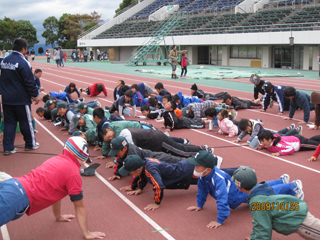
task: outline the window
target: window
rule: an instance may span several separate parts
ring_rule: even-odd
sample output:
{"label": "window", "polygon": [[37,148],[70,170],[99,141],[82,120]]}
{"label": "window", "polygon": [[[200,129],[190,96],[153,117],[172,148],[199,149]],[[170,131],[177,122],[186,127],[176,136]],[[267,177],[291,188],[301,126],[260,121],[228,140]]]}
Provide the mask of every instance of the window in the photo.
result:
{"label": "window", "polygon": [[261,59],[262,51],[262,50],[261,46],[231,46],[230,55],[231,58],[237,58],[254,59]]}

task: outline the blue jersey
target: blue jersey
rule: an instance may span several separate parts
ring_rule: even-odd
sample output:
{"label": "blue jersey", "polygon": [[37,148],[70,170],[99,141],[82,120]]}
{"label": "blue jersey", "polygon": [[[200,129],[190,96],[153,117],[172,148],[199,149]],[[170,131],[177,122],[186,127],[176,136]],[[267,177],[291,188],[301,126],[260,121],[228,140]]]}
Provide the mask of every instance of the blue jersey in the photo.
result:
{"label": "blue jersey", "polygon": [[180,104],[177,105],[178,108],[181,109],[184,107],[186,107],[191,103],[201,103],[203,102],[200,98],[187,96],[188,95],[182,95],[182,94],[181,90],[177,95],[178,95],[180,100]]}
{"label": "blue jersey", "polygon": [[0,91],[2,94],[2,103],[9,105],[28,105],[32,103],[31,98],[39,95],[38,89],[32,72],[30,63],[28,62],[20,52],[14,51],[13,50],[12,54],[3,59],[1,63],[1,72]]}
{"label": "blue jersey", "polygon": [[66,92],[60,93],[53,92],[49,92],[51,96],[51,97],[55,97],[59,100],[61,100],[65,101],[69,103],[68,99],[67,98],[67,94]]}
{"label": "blue jersey", "polygon": [[226,220],[230,213],[230,208],[233,209],[237,208],[241,203],[246,203],[248,195],[246,193],[240,192],[237,188],[235,183],[231,179],[230,175],[214,166],[214,168],[209,175],[204,177],[200,177],[198,181],[198,190],[197,199],[198,207],[203,208],[207,198],[207,195],[210,194],[217,202],[217,209],[218,211],[217,222],[223,225],[223,221]]}

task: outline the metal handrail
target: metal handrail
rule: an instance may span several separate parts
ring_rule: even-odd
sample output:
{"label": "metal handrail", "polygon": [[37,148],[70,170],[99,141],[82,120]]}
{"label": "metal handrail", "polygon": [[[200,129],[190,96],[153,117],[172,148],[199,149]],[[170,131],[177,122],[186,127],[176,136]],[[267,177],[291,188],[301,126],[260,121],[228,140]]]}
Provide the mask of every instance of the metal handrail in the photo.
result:
{"label": "metal handrail", "polygon": [[110,21],[110,19],[107,19],[107,20],[97,24],[90,28],[86,31],[82,33],[79,35],[78,34],[78,39],[79,39],[91,32],[104,24]]}

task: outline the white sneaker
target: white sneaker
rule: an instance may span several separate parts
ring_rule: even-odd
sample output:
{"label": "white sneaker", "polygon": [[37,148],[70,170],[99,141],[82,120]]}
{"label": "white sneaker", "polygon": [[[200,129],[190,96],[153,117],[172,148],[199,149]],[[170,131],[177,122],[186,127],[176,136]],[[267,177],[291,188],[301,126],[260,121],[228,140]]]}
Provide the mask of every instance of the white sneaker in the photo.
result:
{"label": "white sneaker", "polygon": [[169,137],[170,135],[168,131],[165,131],[164,134]]}
{"label": "white sneaker", "polygon": [[213,155],[214,151],[214,148],[208,148],[208,152],[212,153]]}
{"label": "white sneaker", "polygon": [[303,127],[302,126],[298,126],[296,129],[299,135],[302,135],[302,131]]}
{"label": "white sneaker", "polygon": [[286,184],[290,182],[290,176],[287,174],[282,174],[284,175],[280,176],[280,179],[282,179],[284,184]]}
{"label": "white sneaker", "polygon": [[220,169],[221,165],[223,161],[223,158],[219,156],[215,156],[217,157],[217,163],[216,167]]}
{"label": "white sneaker", "polygon": [[35,150],[39,148],[40,146],[40,144],[38,143],[36,143],[35,146],[34,146],[30,149],[25,148],[25,151]]}
{"label": "white sneaker", "polygon": [[96,101],[98,107],[101,107],[101,103],[98,101]]}
{"label": "white sneaker", "polygon": [[60,90],[59,89],[59,93],[62,93],[64,91]]}
{"label": "white sneaker", "polygon": [[79,88],[79,92],[82,93],[83,89],[82,91],[82,88]]}
{"label": "white sneaker", "polygon": [[302,182],[299,180],[294,180],[293,182],[296,186],[297,187],[292,190],[296,193],[295,196],[296,197],[302,200],[304,199],[304,193],[302,189]]}
{"label": "white sneaker", "polygon": [[205,150],[208,151],[208,145],[203,145],[202,147],[201,145],[201,150]]}
{"label": "white sneaker", "polygon": [[295,124],[293,122],[289,127],[290,131],[291,130],[295,128]]}

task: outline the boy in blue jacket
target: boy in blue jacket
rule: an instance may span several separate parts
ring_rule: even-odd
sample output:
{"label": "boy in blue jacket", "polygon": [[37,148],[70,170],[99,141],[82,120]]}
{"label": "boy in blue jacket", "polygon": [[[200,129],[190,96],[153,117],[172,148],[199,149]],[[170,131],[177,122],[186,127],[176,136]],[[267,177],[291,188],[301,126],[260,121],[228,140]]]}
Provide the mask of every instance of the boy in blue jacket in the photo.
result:
{"label": "boy in blue jacket", "polygon": [[285,235],[289,235],[295,233],[299,234],[303,239],[320,239],[320,220],[314,217],[308,210],[307,204],[302,200],[289,195],[277,195],[275,191],[265,182],[258,183],[255,171],[251,167],[240,166],[234,173],[232,179],[240,191],[248,195],[248,201],[253,219],[253,229],[250,237],[244,238],[247,240],[253,239],[266,240],[272,239],[272,231],[274,230],[279,233]]}
{"label": "boy in blue jacket", "polygon": [[125,94],[124,93],[122,90],[122,88],[125,84],[126,83],[122,80],[119,80],[117,83],[116,87],[115,87],[113,95],[114,95],[114,99],[115,101],[120,97]]}
{"label": "boy in blue jacket", "polygon": [[315,104],[311,104],[310,101],[310,96],[303,92],[298,91],[297,92],[295,88],[291,87],[286,87],[283,91],[285,97],[291,100],[290,101],[289,117],[284,119],[289,120],[293,118],[295,112],[298,108],[303,109],[304,115],[304,123],[308,123],[310,116],[310,111],[315,110]]}
{"label": "boy in blue jacket", "polygon": [[[230,208],[235,209],[243,203],[247,203],[248,195],[246,193],[239,191],[235,183],[231,179],[230,175],[216,167],[214,159],[208,154],[201,151],[193,158],[187,158],[186,161],[195,166],[193,174],[197,177],[199,177],[198,183],[197,206],[192,206],[187,209],[189,211],[201,211],[209,193],[217,202],[217,220],[211,222],[206,226],[209,228],[216,228],[222,225],[229,215],[230,213]],[[289,176],[285,174],[277,180],[270,181],[268,183],[274,190],[278,194],[287,194],[303,198],[302,185],[301,181],[297,180],[292,183],[289,183]]]}
{"label": "boy in blue jacket", "polygon": [[173,96],[173,102],[174,100],[177,104],[177,107],[180,109],[184,108],[182,107],[186,107],[191,103],[202,103],[203,101],[202,99],[194,97],[191,97],[186,95],[182,95],[182,94],[181,90],[179,93]]}
{"label": "boy in blue jacket", "polygon": [[132,98],[136,106],[140,107],[146,104],[144,104],[144,99],[142,95],[139,91],[139,86],[137,84],[133,84],[131,87],[131,91],[133,92],[133,96]]}

